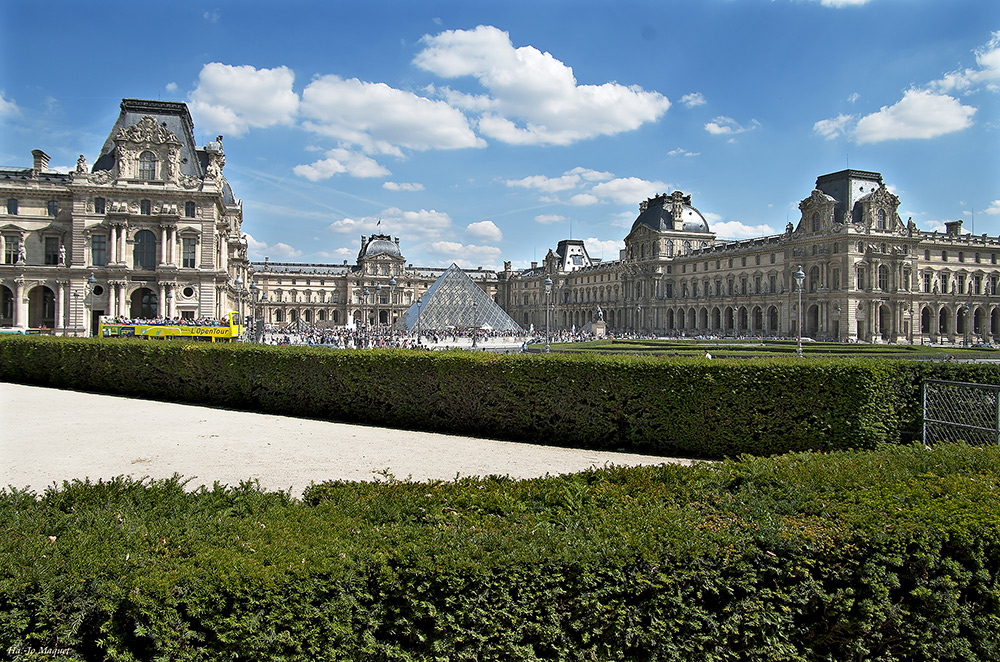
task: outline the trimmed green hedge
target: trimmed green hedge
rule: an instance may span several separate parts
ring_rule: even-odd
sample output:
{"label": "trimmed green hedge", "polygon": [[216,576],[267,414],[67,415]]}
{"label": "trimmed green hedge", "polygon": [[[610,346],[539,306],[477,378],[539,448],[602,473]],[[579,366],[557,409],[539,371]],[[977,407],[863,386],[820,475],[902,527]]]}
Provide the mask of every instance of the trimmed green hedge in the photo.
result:
{"label": "trimmed green hedge", "polygon": [[529,355],[391,350],[350,351],[244,345],[9,337],[0,339],[0,380],[228,407],[244,410],[588,448],[623,448],[659,454],[708,457],[870,447],[918,438],[920,430],[920,382],[929,376],[1000,384],[998,365],[838,359],[766,359],[745,361],[591,356]]}
{"label": "trimmed green hedge", "polygon": [[186,492],[182,481],[71,483],[36,494],[0,490],[0,650],[63,650],[66,660],[738,660],[1000,660],[1000,449],[945,445],[929,450],[916,446],[826,454],[793,454],[689,467],[612,468],[521,482],[492,477],[443,482],[328,483],[311,487],[301,501],[248,484]]}

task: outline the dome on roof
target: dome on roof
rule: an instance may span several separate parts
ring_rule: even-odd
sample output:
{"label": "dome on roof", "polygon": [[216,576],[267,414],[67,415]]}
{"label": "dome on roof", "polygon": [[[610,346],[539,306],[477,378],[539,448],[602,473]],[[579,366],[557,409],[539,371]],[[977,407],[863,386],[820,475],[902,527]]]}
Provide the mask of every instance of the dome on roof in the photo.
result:
{"label": "dome on roof", "polygon": [[675,224],[672,208],[672,198],[667,196],[659,196],[649,200],[633,224],[632,231],[643,225],[657,231],[674,230],[688,232],[702,232],[706,233],[710,231],[707,221],[701,213],[687,202],[691,196],[683,197],[684,202],[679,204],[679,219]]}
{"label": "dome on roof", "polygon": [[388,254],[395,257],[402,257],[398,246],[387,235],[374,235],[365,248],[364,257],[371,257],[382,254]]}

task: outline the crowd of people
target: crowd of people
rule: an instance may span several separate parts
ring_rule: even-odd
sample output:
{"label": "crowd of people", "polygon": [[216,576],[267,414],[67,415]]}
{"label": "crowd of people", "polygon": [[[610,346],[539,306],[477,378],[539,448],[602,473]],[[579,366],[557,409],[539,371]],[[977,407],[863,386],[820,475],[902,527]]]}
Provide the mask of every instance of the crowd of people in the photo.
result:
{"label": "crowd of people", "polygon": [[486,347],[490,345],[524,343],[526,336],[503,331],[460,329],[427,329],[411,334],[384,326],[368,328],[310,328],[280,327],[269,325],[264,328],[261,342],[270,345],[304,345],[323,346],[341,349],[385,348],[430,349],[442,346]]}
{"label": "crowd of people", "polygon": [[199,318],[181,318],[177,317],[171,318],[130,318],[122,316],[113,317],[105,316],[102,319],[102,323],[109,324],[115,324],[136,326],[143,325],[174,326],[224,327],[230,326],[228,320],[222,319],[201,317]]}

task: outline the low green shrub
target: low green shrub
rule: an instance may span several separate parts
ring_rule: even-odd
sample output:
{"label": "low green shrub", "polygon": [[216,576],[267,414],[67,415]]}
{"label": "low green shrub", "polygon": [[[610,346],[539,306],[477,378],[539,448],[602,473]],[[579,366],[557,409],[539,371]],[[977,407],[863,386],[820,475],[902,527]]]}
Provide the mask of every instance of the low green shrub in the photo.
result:
{"label": "low green shrub", "polygon": [[659,454],[711,458],[796,451],[868,448],[920,437],[920,383],[930,377],[1000,383],[1000,365],[937,363],[889,360],[809,359],[782,358],[722,361],[699,358],[666,358],[500,354],[457,352],[434,353],[399,350],[340,351],[319,348],[193,343],[85,340],[11,336],[0,340],[0,379],[12,381],[297,416],[587,448],[621,448]]}
{"label": "low green shrub", "polygon": [[467,478],[449,482],[326,483],[310,487],[300,500],[245,484],[187,491],[182,480],[65,483],[39,494],[0,490],[0,650],[60,649],[68,660],[707,660],[996,660],[1000,651],[1000,448],[898,446],[863,452],[747,457],[712,465],[597,469],[575,475],[520,481],[499,477]]}

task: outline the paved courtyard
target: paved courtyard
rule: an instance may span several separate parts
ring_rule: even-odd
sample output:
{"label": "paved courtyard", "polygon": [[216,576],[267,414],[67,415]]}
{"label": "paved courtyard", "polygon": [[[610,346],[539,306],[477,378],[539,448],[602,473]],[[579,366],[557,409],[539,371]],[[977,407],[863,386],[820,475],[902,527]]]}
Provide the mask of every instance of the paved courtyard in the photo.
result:
{"label": "paved courtyard", "polygon": [[231,485],[254,478],[268,490],[285,490],[298,497],[310,483],[331,480],[371,481],[386,471],[400,479],[422,481],[472,476],[499,475],[524,478],[583,471],[594,466],[686,463],[690,461],[626,453],[580,450],[329,422],[11,384],[0,382],[0,398],[5,430],[0,439],[0,486],[27,487],[39,493],[52,484],[76,478],[105,479],[120,475],[161,478],[177,474],[190,479],[189,489],[218,482]]}

